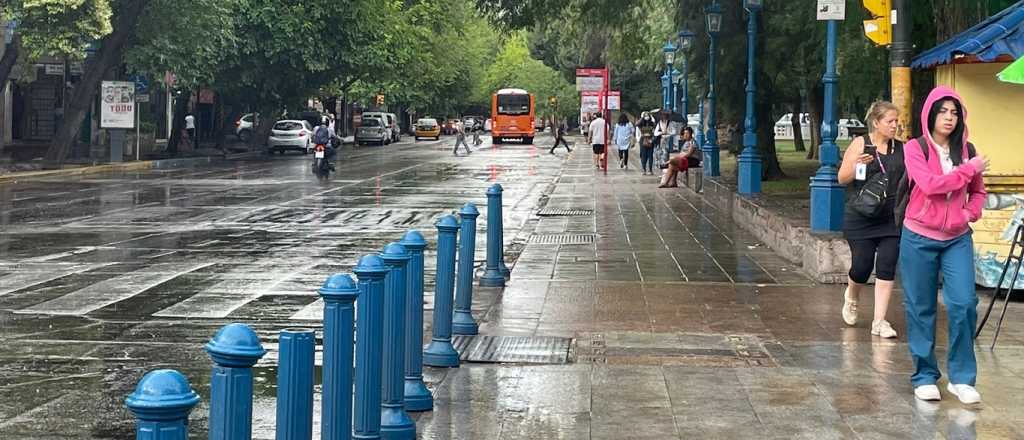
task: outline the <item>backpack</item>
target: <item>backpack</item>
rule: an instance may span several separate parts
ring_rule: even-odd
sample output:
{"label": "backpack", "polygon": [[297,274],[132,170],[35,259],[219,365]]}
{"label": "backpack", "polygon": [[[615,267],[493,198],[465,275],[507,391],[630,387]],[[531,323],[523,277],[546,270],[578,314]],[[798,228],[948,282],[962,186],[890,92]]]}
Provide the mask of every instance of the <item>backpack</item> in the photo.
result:
{"label": "backpack", "polygon": [[[910,196],[915,185],[908,172],[906,178],[901,180],[898,186],[896,200],[894,210],[894,220],[898,229],[902,229],[902,226]],[[929,158],[929,146],[924,136],[916,138],[918,146],[920,147],[926,162]],[[973,158],[977,155],[975,147],[972,143],[967,142],[968,154],[968,160]]]}
{"label": "backpack", "polygon": [[329,128],[322,125],[317,127],[314,133],[313,138],[314,143],[320,145],[325,145],[329,142],[331,137]]}

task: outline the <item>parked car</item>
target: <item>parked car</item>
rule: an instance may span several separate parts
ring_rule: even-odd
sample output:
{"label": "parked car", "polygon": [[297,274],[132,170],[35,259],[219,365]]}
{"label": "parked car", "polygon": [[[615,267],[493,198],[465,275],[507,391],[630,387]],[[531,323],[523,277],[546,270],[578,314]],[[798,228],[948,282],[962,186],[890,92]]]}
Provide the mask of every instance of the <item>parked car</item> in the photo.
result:
{"label": "parked car", "polygon": [[421,118],[416,123],[414,132],[416,141],[417,140],[422,137],[431,137],[438,141],[440,137],[442,129],[436,119],[430,118]]}
{"label": "parked car", "polygon": [[243,142],[248,142],[252,135],[254,125],[257,119],[255,113],[248,113],[243,115],[237,120],[235,122],[236,127],[235,132],[237,138]]}
{"label": "parked car", "polygon": [[450,135],[455,134],[456,130],[456,124],[460,121],[457,119],[447,119],[444,124],[441,128],[442,134],[446,135]]}
{"label": "parked car", "polygon": [[299,151],[307,155],[312,149],[312,145],[311,140],[313,132],[313,127],[308,121],[302,120],[281,120],[276,122],[272,128],[268,143],[268,149],[271,154],[275,152],[282,154],[286,151]]}
{"label": "parked car", "polygon": [[390,131],[387,127],[384,119],[377,117],[366,117],[365,113],[361,124],[357,129],[355,137],[357,145],[361,145],[369,143],[376,143],[383,146],[390,142]]}
{"label": "parked car", "polygon": [[386,143],[396,142],[400,140],[400,129],[397,116],[393,113],[377,112],[365,112],[361,115],[364,119],[369,117],[381,119],[384,123],[388,136]]}

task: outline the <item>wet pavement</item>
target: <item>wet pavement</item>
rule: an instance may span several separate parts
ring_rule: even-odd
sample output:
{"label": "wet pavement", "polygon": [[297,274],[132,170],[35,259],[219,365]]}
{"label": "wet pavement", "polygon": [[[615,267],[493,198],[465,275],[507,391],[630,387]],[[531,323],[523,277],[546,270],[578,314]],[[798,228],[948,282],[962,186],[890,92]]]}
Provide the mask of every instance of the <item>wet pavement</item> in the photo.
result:
{"label": "wet pavement", "polygon": [[[0,438],[131,438],[134,425],[122,402],[144,372],[156,368],[179,368],[203,398],[189,422],[193,438],[205,438],[210,363],[201,346],[225,323],[238,321],[253,325],[270,351],[256,369],[255,437],[273,438],[277,331],[290,327],[320,327],[321,305],[315,291],[329,273],[350,271],[359,255],[376,251],[414,227],[434,243],[433,221],[472,200],[482,212],[476,259],[482,261],[486,226],[485,188],[495,181],[504,185],[506,259],[514,271],[507,289],[475,289],[474,308],[483,335],[568,346],[568,353],[543,362],[468,362],[452,370],[426,368],[426,381],[435,394],[435,411],[416,415],[422,439],[915,438],[1024,438],[1019,407],[1024,388],[1024,320],[1010,313],[996,351],[978,348],[981,406],[965,407],[946,394],[941,404],[915,403],[907,378],[911,368],[904,337],[892,342],[871,337],[865,324],[846,329],[839,318],[841,287],[818,285],[686,189],[656,190],[657,181],[634,170],[594,171],[586,148],[551,156],[545,147],[487,144],[467,157],[452,157],[447,140],[343,151],[338,174],[321,184],[309,174],[307,157],[295,155],[193,168],[34,181],[0,187],[0,405]],[[434,253],[427,248],[426,322],[431,319]],[[902,308],[894,299],[889,318],[902,333]],[[862,298],[862,317],[871,311],[870,298]],[[944,355],[945,335],[939,332],[939,354]]]}

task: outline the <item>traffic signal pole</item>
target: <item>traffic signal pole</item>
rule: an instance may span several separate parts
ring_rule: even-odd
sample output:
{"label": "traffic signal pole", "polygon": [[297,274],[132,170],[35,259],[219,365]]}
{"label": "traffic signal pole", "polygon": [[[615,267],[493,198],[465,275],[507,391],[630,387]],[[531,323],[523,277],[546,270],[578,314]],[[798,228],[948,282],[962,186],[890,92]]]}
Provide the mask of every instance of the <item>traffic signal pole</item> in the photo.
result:
{"label": "traffic signal pole", "polygon": [[896,138],[905,141],[911,137],[912,122],[912,105],[911,72],[910,65],[913,52],[913,47],[910,40],[912,29],[912,20],[910,14],[910,0],[893,0],[892,29],[892,44],[890,50],[891,80],[891,100],[899,109],[900,114]]}

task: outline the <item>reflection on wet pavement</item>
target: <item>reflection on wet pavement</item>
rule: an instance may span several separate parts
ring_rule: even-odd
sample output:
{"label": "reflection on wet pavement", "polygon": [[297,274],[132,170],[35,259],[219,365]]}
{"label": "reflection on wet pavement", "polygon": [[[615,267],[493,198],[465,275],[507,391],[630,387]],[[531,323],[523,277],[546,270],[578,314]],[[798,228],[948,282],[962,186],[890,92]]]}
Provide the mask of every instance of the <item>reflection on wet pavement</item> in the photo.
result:
{"label": "reflection on wet pavement", "polygon": [[[506,289],[476,288],[473,307],[483,334],[528,343],[545,338],[570,338],[568,364],[467,363],[453,370],[427,368],[423,374],[436,399],[435,411],[416,415],[422,439],[956,438],[1024,438],[1017,402],[1024,393],[1024,334],[1020,318],[1009,316],[996,352],[978,349],[980,405],[966,408],[947,395],[938,404],[916,402],[907,381],[911,368],[904,339],[887,341],[871,337],[865,324],[847,329],[838,317],[840,287],[815,284],[723,214],[685,190],[656,190],[655,178],[615,169],[596,175],[586,154],[551,156],[522,145],[485,146],[468,157],[452,157],[447,143],[426,142],[345,151],[333,180],[322,185],[310,176],[305,158],[293,156],[202,167],[26,182],[0,186],[0,390],[11,398],[0,399],[0,438],[129,438],[134,425],[122,402],[145,370],[177,367],[205,400],[193,411],[189,427],[194,438],[205,438],[210,364],[202,346],[222,324],[244,321],[256,330],[270,352],[256,368],[255,438],[274,438],[277,331],[294,326],[319,328],[323,305],[315,291],[329,273],[350,271],[359,255],[378,250],[411,227],[420,230],[432,244],[437,234],[432,222],[470,200],[481,210],[477,257],[484,257],[486,225],[485,189],[493,180],[504,185],[506,258],[514,273]],[[434,249],[427,248],[425,319],[429,328],[433,307]],[[894,299],[889,316],[897,330],[905,329],[900,302]],[[591,236],[578,244],[530,239],[540,236]],[[541,208],[583,210],[575,215],[536,215]],[[946,335],[938,332],[938,356],[944,359]],[[862,299],[862,311],[871,311],[870,297]]]}

